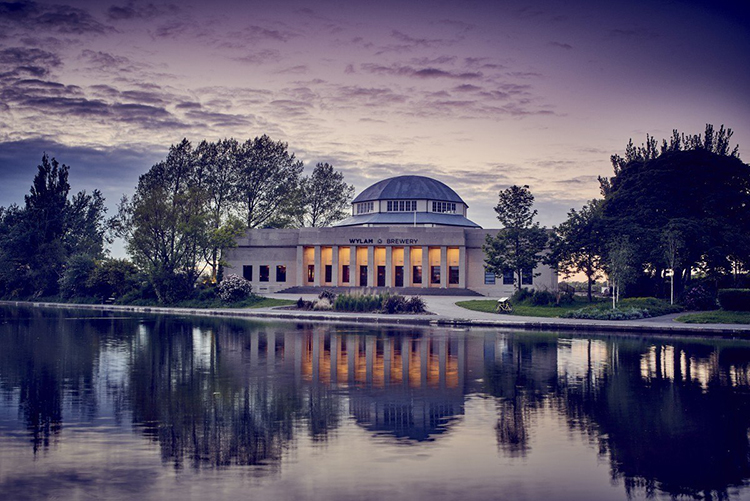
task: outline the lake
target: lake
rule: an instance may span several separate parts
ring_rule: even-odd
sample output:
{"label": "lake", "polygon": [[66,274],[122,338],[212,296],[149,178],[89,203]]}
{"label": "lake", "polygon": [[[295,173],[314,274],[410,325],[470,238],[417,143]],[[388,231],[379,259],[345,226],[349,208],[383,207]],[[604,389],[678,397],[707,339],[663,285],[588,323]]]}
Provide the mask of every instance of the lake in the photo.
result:
{"label": "lake", "polygon": [[122,314],[49,309],[0,307],[0,499],[49,499],[424,499],[602,500],[650,498],[749,499],[750,459],[750,342],[568,334],[493,330],[364,326]]}

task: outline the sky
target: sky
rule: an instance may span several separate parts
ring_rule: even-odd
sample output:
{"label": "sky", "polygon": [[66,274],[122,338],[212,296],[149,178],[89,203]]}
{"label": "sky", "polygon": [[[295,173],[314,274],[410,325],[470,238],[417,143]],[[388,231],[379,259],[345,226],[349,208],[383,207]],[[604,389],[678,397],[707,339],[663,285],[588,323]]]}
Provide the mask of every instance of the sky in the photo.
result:
{"label": "sky", "polygon": [[428,175],[449,184],[469,205],[469,218],[487,228],[498,227],[493,210],[499,191],[513,184],[530,185],[543,226],[563,222],[568,210],[600,195],[597,177],[611,175],[610,154],[622,153],[629,139],[642,144],[647,133],[661,140],[675,130],[700,134],[708,123],[730,126],[744,162],[750,155],[750,22],[742,2],[663,1],[591,2],[561,1],[290,1],[190,0],[171,3],[132,1],[0,2],[0,205],[23,202],[44,151],[69,166],[72,190],[102,190],[112,214],[121,195],[132,195],[139,176],[166,156],[169,146],[185,138],[195,143],[229,137],[243,140],[264,134],[287,143],[309,173],[317,162],[330,162],[358,192],[380,179],[401,174]]}

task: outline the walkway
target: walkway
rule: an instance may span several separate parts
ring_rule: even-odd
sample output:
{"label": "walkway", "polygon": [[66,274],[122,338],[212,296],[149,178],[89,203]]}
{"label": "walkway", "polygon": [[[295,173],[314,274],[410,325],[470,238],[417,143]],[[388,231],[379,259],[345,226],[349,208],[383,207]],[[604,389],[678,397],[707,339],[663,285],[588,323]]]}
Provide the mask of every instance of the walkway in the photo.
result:
{"label": "walkway", "polygon": [[[674,321],[676,314],[647,319],[627,321],[610,321],[517,316],[472,311],[457,306],[455,302],[466,300],[466,296],[423,296],[429,314],[392,315],[369,313],[355,313],[328,311],[303,311],[281,307],[248,309],[214,309],[101,305],[89,305],[0,301],[4,305],[131,312],[136,313],[234,317],[287,320],[294,321],[351,323],[374,323],[384,325],[423,325],[457,327],[475,327],[554,331],[614,332],[636,334],[667,334],[693,336],[714,336],[750,339],[750,325],[718,324],[685,324]],[[267,294],[267,297],[296,300],[300,294]],[[303,299],[315,299],[315,294],[302,294]]]}

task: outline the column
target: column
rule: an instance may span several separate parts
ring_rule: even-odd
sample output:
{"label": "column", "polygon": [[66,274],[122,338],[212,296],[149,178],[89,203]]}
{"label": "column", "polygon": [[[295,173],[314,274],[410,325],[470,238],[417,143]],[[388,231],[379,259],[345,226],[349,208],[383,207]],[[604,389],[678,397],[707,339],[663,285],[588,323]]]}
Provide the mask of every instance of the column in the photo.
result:
{"label": "column", "polygon": [[422,268],[422,282],[421,287],[425,288],[429,287],[430,270],[429,259],[429,247],[425,246],[422,246],[422,260],[421,264]]}
{"label": "column", "polygon": [[332,286],[336,288],[339,284],[339,246],[332,246]]}
{"label": "column", "polygon": [[375,282],[375,271],[374,246],[370,245],[367,249],[367,279],[368,287],[372,287],[376,285]]}
{"label": "column", "polygon": [[344,285],[348,285],[352,287],[356,287],[357,283],[358,270],[357,267],[357,246],[350,246],[349,271],[349,283]]}
{"label": "column", "polygon": [[467,281],[466,272],[467,268],[466,263],[466,246],[459,246],[459,288],[466,288]]}
{"label": "column", "polygon": [[448,269],[447,250],[447,246],[441,246],[440,249],[440,288],[447,288],[448,282],[447,278],[448,276]]}
{"label": "column", "polygon": [[385,267],[386,265],[385,283],[386,287],[393,287],[392,259],[392,246],[386,246],[386,258]]}
{"label": "column", "polygon": [[404,249],[404,287],[411,287],[412,283],[411,279],[412,275],[410,256],[410,247],[406,246]]}
{"label": "column", "polygon": [[296,281],[295,285],[300,286],[304,285],[304,280],[303,282],[304,274],[304,250],[303,246],[297,246],[296,272]]}
{"label": "column", "polygon": [[321,286],[321,246],[317,244],[314,248],[314,281],[313,285],[317,287]]}

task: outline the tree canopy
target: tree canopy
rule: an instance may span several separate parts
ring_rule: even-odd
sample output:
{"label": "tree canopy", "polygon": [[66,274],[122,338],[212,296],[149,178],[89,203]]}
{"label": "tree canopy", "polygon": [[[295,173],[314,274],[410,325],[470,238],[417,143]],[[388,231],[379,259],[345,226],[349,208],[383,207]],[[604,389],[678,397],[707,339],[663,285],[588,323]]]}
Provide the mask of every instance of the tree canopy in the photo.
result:
{"label": "tree canopy", "polygon": [[532,271],[543,259],[542,253],[546,246],[548,240],[547,231],[540,227],[538,222],[534,222],[537,212],[533,207],[534,198],[528,186],[518,186],[514,185],[499,193],[499,199],[495,211],[503,227],[495,236],[487,235],[484,246],[485,258],[485,266],[488,271],[501,275],[508,269],[514,272],[516,289],[520,289],[524,272]]}

